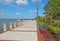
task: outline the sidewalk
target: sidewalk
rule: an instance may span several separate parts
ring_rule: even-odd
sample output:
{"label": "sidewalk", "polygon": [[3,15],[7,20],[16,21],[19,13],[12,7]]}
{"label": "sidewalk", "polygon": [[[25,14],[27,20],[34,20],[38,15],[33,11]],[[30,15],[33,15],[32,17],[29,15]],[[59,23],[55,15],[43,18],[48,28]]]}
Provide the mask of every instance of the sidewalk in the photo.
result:
{"label": "sidewalk", "polygon": [[[39,41],[43,41],[42,37],[40,40],[37,39],[39,39],[39,34],[38,33],[40,32],[37,32],[38,30],[36,26],[36,21],[27,21],[29,22],[25,22],[27,23],[23,25],[24,26],[18,27],[10,31],[6,32],[2,34],[0,34],[0,41]],[[41,35],[40,36],[43,37]]]}

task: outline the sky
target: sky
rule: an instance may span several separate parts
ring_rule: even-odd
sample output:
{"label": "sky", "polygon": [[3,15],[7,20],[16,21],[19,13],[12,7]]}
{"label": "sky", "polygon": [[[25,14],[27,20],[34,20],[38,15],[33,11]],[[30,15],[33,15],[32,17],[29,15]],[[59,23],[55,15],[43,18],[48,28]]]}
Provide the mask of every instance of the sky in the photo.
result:
{"label": "sky", "polygon": [[44,14],[44,7],[48,2],[50,0],[0,0],[0,18],[18,18],[22,19],[26,18],[27,20],[27,18],[31,19],[36,17],[36,13],[37,11],[36,10],[38,4],[39,6],[39,14],[37,15],[42,16],[44,16],[43,12]]}

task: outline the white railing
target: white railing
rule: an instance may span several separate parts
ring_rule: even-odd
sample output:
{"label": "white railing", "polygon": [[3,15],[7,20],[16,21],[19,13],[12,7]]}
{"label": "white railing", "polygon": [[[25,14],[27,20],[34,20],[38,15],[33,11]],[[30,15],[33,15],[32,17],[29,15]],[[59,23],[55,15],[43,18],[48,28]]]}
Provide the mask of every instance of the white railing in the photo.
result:
{"label": "white railing", "polygon": [[[26,20],[25,19],[24,20],[23,19],[22,20],[20,19],[20,21],[17,21],[18,19],[0,19],[1,20],[0,22],[2,21],[4,21],[2,22],[3,24],[1,25],[1,23],[0,23],[0,26],[2,26],[2,27],[0,27],[0,28],[2,28],[2,31],[7,31],[8,29],[10,30],[17,27],[19,27],[23,25],[25,25],[26,21],[28,22],[28,21],[30,21],[30,20],[34,20],[34,19],[26,19]],[[9,28],[7,29],[7,28]],[[9,22],[8,21],[9,21]],[[8,22],[8,23],[7,23]]]}

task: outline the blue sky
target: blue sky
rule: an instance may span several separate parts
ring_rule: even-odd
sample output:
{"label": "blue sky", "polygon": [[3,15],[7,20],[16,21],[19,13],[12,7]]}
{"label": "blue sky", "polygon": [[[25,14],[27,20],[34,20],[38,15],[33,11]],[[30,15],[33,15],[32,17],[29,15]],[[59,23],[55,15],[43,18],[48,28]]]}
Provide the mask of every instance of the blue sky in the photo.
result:
{"label": "blue sky", "polygon": [[44,6],[48,3],[48,0],[0,0],[0,18],[18,18],[22,19],[25,18],[35,18],[36,16],[36,7],[39,3],[40,8],[39,6],[39,14],[40,16],[44,16],[43,12],[44,14],[44,8],[43,10]]}

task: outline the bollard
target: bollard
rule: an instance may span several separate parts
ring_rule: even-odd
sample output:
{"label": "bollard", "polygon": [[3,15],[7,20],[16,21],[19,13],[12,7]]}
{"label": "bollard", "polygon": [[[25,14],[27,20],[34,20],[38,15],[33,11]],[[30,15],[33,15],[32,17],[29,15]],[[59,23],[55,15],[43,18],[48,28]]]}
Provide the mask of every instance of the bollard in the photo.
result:
{"label": "bollard", "polygon": [[12,23],[10,23],[10,29],[12,29]]}
{"label": "bollard", "polygon": [[20,22],[18,22],[18,26],[20,27]]}
{"label": "bollard", "polygon": [[7,27],[5,22],[3,25],[3,31],[7,31]]}
{"label": "bollard", "polygon": [[22,26],[22,22],[20,22],[20,26]]}
{"label": "bollard", "polygon": [[23,24],[23,20],[20,21],[20,26],[24,25]]}
{"label": "bollard", "polygon": [[16,22],[14,22],[14,28],[16,28]]}

